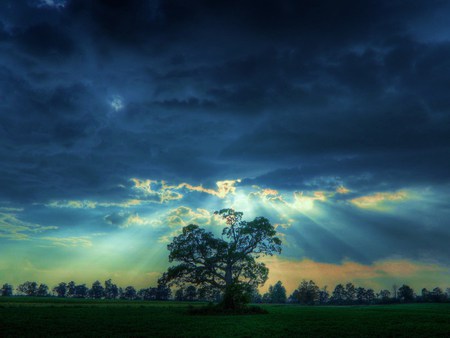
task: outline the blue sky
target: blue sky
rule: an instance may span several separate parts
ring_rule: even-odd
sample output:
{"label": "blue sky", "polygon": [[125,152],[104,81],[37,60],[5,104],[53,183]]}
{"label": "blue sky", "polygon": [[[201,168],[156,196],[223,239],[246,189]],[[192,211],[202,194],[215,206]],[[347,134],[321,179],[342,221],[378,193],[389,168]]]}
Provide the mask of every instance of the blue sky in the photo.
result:
{"label": "blue sky", "polygon": [[264,215],[275,224],[284,242],[282,255],[265,259],[270,269],[268,285],[281,279],[291,292],[302,279],[313,279],[322,286],[349,281],[377,289],[405,282],[416,288],[449,287],[450,193],[450,101],[447,89],[450,84],[450,26],[445,19],[450,9],[445,1],[192,1],[5,1],[0,2],[0,281],[16,284],[32,279],[53,285],[62,280],[89,283],[110,278],[122,285],[152,285],[169,264],[166,246],[185,224],[197,223],[218,234],[221,225],[213,211],[230,206],[243,212],[246,219]]}

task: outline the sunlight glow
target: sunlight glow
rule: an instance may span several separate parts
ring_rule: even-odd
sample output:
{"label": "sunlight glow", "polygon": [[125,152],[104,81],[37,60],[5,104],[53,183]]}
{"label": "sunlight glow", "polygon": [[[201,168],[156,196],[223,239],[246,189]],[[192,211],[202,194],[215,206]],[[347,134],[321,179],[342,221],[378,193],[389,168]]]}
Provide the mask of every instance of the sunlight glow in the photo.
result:
{"label": "sunlight glow", "polygon": [[118,111],[122,110],[124,108],[124,104],[123,99],[121,96],[117,95],[113,95],[109,101],[109,103],[112,109],[117,112]]}
{"label": "sunlight glow", "polygon": [[314,192],[313,196],[306,196],[301,192],[294,192],[294,196],[295,202],[294,200],[293,206],[297,209],[301,211],[308,211],[313,209],[314,205],[314,201],[318,200],[321,201],[325,201],[326,199],[325,193],[321,191],[318,191]]}

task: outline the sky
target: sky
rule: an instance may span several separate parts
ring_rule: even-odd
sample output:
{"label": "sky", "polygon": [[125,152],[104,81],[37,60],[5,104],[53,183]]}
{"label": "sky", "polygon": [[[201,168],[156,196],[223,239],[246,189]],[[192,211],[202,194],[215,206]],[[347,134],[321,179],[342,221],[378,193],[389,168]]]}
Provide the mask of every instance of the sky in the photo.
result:
{"label": "sky", "polygon": [[118,285],[152,286],[169,265],[167,243],[191,222],[219,234],[222,225],[213,212],[227,207],[244,212],[244,220],[264,215],[275,226],[284,244],[281,255],[263,258],[270,270],[265,288],[280,279],[290,293],[304,279],[312,279],[320,286],[349,282],[377,290],[405,283],[416,289],[450,286],[450,21],[450,4],[446,1],[362,1],[358,0],[276,1],[137,1],[1,0],[0,9],[0,282],[16,285],[30,279],[53,286],[64,280],[87,284],[112,278]]}

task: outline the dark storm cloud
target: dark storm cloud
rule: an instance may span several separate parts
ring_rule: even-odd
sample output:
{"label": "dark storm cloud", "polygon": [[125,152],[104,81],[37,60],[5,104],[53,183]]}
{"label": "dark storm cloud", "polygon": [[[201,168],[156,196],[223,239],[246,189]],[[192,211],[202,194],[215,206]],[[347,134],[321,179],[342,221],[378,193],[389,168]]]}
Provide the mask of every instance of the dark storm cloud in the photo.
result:
{"label": "dark storm cloud", "polygon": [[[419,19],[422,25],[446,4],[439,1],[383,2],[337,1],[191,1],[69,1],[53,6],[38,1],[24,2],[7,1],[0,6],[1,92],[0,113],[2,149],[2,197],[8,199],[58,198],[115,195],[117,184],[125,184],[131,176],[211,183],[221,178],[250,177],[245,183],[300,189],[316,188],[331,177],[338,177],[337,181],[371,191],[382,179],[387,187],[449,181],[444,168],[448,166],[449,132],[448,66],[450,50],[448,41],[424,42],[424,33],[419,40],[411,28]],[[120,97],[121,109],[114,108],[111,101]],[[282,178],[287,172],[291,178],[289,182]]]}
{"label": "dark storm cloud", "polygon": [[18,43],[23,46],[24,50],[32,55],[39,56],[49,56],[53,53],[62,57],[67,57],[73,52],[75,47],[73,40],[58,27],[43,23],[25,28],[27,29],[23,33],[18,36]]}
{"label": "dark storm cloud", "polygon": [[[396,47],[388,52],[365,52],[359,56],[355,51],[341,58],[335,59],[332,67],[325,65],[318,66],[330,81],[329,89],[322,92],[323,102],[313,107],[300,102],[294,107],[270,108],[277,114],[244,134],[224,150],[223,156],[235,159],[266,162],[269,158],[276,162],[296,164],[307,167],[317,167],[318,171],[334,171],[343,175],[346,167],[349,174],[369,172],[375,175],[380,174],[379,170],[397,172],[399,176],[393,177],[393,182],[408,175],[412,183],[421,176],[422,181],[432,180],[436,175],[440,178],[449,178],[443,169],[447,166],[450,142],[449,117],[449,100],[443,89],[447,87],[448,78],[441,71],[447,68],[447,60],[440,59],[449,57],[447,42],[437,46],[408,43],[414,46]],[[415,54],[409,55],[402,67],[391,66],[398,54],[406,53],[402,48],[416,50]],[[320,88],[314,95],[320,95]]]}

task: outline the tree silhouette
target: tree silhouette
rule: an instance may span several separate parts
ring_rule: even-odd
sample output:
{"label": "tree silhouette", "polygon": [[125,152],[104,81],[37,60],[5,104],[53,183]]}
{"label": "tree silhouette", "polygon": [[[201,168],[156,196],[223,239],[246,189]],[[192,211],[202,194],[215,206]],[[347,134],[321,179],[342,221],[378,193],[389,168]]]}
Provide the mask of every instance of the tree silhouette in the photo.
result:
{"label": "tree silhouette", "polygon": [[390,296],[391,294],[389,290],[385,289],[379,291],[378,297],[380,298],[381,302],[386,303],[390,301]]}
{"label": "tree silhouette", "polygon": [[49,289],[47,285],[45,284],[40,284],[37,290],[36,295],[37,296],[41,297],[45,297],[49,295]]}
{"label": "tree silhouette", "polygon": [[117,298],[119,294],[119,290],[116,284],[112,283],[112,280],[110,279],[106,281],[105,280],[104,295],[106,299],[113,299]]}
{"label": "tree silhouette", "polygon": [[174,297],[176,301],[184,301],[184,289],[182,288],[180,288],[176,290]]}
{"label": "tree silhouette", "polygon": [[365,297],[366,289],[362,287],[358,287],[357,289],[356,287],[356,298],[359,304],[363,304],[365,301]]}
{"label": "tree silhouette", "polygon": [[342,284],[338,284],[337,286],[336,284],[334,291],[332,292],[332,296],[331,301],[336,304],[343,304],[345,301],[346,300],[345,295],[345,289],[343,285]]}
{"label": "tree silhouette", "polygon": [[442,289],[438,287],[436,287],[432,290],[431,295],[431,300],[434,302],[442,302],[446,300],[447,299],[447,295],[443,293]]}
{"label": "tree silhouette", "polygon": [[122,296],[124,299],[131,300],[135,299],[137,295],[137,293],[134,287],[132,286],[127,286],[123,292]]}
{"label": "tree silhouette", "polygon": [[165,285],[166,284],[159,283],[157,287],[152,287],[140,289],[137,293],[137,295],[140,299],[145,300],[167,300],[171,297],[171,292],[170,288]]}
{"label": "tree silhouette", "polygon": [[74,281],[70,281],[67,285],[67,296],[70,297],[74,297],[76,292],[76,285]]}
{"label": "tree silhouette", "polygon": [[220,290],[209,285],[204,285],[199,287],[198,287],[197,291],[198,293],[198,297],[200,300],[212,302],[216,302],[220,301],[221,297],[221,295]]}
{"label": "tree silhouette", "polygon": [[197,299],[197,290],[195,286],[191,285],[185,289],[184,298],[187,301],[193,301]]}
{"label": "tree silhouette", "polygon": [[285,303],[287,298],[286,295],[286,290],[281,281],[279,281],[274,285],[269,287],[268,295],[268,299],[270,303]]}
{"label": "tree silhouette", "polygon": [[53,288],[53,290],[57,295],[59,297],[65,297],[67,292],[67,284],[64,282],[62,282]]}
{"label": "tree silhouette", "polygon": [[319,303],[322,304],[326,304],[329,300],[329,293],[327,289],[327,286],[324,286],[319,292]]}
{"label": "tree silhouette", "polygon": [[350,282],[345,285],[344,297],[347,304],[351,304],[356,298],[356,289],[352,282]]}
{"label": "tree silhouette", "polygon": [[373,302],[375,298],[375,294],[373,290],[374,289],[366,289],[362,287],[358,287],[357,289],[356,287],[356,298],[358,303],[361,304],[369,304]]}
{"label": "tree silhouette", "polygon": [[397,284],[393,284],[392,289],[393,287],[393,296],[394,300],[396,300],[398,296],[398,288]]}
{"label": "tree silhouette", "polygon": [[171,289],[164,284],[160,283],[159,282],[156,288],[151,288],[155,294],[155,300],[168,300],[171,296]]}
{"label": "tree silhouette", "polygon": [[262,296],[259,292],[257,288],[252,288],[252,290],[250,292],[250,299],[251,303],[262,303]]}
{"label": "tree silhouette", "polygon": [[403,284],[398,290],[398,294],[397,295],[400,300],[404,302],[412,302],[414,299],[414,292],[412,288],[407,285]]}
{"label": "tree silhouette", "polygon": [[89,295],[89,291],[88,287],[84,284],[79,284],[81,285],[76,285],[74,289],[74,293],[73,297],[78,298],[85,298]]}
{"label": "tree silhouette", "polygon": [[303,280],[297,289],[297,298],[299,303],[307,305],[312,305],[318,302],[320,298],[320,292],[319,288],[315,283],[314,281],[310,280],[309,282],[305,280]]}
{"label": "tree silhouette", "polygon": [[13,286],[7,283],[5,283],[0,290],[1,294],[1,296],[6,297],[12,296],[13,294]]}
{"label": "tree silhouette", "polygon": [[160,280],[165,283],[182,285],[186,283],[197,285],[208,285],[224,293],[222,304],[223,308],[232,309],[240,307],[249,300],[246,296],[250,289],[264,283],[268,277],[268,268],[262,263],[256,261],[260,256],[281,253],[281,240],[275,236],[277,231],[265,217],[257,217],[253,221],[247,222],[242,220],[243,212],[237,212],[232,209],[223,209],[215,213],[224,219],[227,225],[222,232],[222,238],[215,238],[213,234],[202,229],[197,225],[191,224],[183,228],[181,234],[173,239],[172,243],[168,245],[170,262],[182,262],[178,265],[170,267]]}
{"label": "tree silhouette", "polygon": [[103,297],[104,297],[104,289],[100,282],[98,280],[93,283],[91,288],[89,291],[90,296],[95,299],[99,299]]}
{"label": "tree silhouette", "polygon": [[424,287],[421,291],[421,299],[424,303],[425,302],[431,301],[430,292],[425,288]]}
{"label": "tree silhouette", "polygon": [[36,282],[34,282],[26,281],[25,283],[21,284],[17,287],[17,291],[28,296],[37,296],[38,288],[38,286]]}

